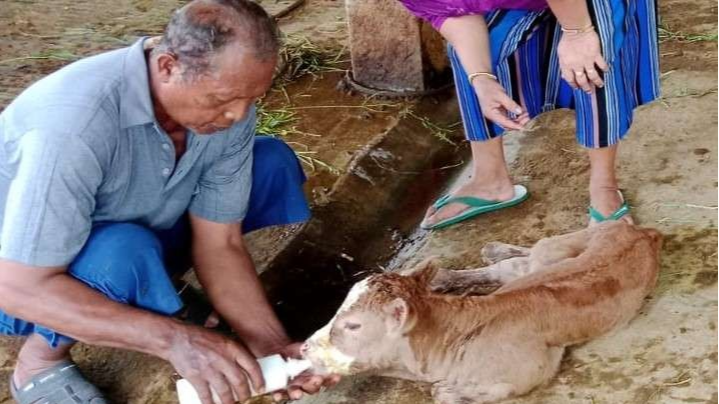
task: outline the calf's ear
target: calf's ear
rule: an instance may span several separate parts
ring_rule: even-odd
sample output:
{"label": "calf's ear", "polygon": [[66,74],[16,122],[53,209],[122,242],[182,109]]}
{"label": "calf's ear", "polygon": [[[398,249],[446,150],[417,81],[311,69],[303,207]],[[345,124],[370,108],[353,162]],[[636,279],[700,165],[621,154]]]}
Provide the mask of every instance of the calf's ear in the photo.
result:
{"label": "calf's ear", "polygon": [[402,298],[396,298],[385,304],[383,309],[387,315],[387,324],[388,332],[393,335],[401,335],[411,330],[414,325],[414,317],[410,307],[406,300]]}
{"label": "calf's ear", "polygon": [[428,284],[432,281],[436,274],[439,269],[438,257],[434,256],[430,256],[421,262],[411,269],[406,271],[402,272],[402,275],[412,277],[418,280],[422,284]]}

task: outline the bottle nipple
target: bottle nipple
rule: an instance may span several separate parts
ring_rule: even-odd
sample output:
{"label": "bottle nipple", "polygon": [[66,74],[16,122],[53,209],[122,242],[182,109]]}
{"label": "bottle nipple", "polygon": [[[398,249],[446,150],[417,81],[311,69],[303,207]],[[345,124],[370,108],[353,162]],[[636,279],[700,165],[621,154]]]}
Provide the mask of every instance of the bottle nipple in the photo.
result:
{"label": "bottle nipple", "polygon": [[287,358],[286,371],[290,379],[293,379],[299,375],[312,367],[311,361],[304,359],[299,359]]}

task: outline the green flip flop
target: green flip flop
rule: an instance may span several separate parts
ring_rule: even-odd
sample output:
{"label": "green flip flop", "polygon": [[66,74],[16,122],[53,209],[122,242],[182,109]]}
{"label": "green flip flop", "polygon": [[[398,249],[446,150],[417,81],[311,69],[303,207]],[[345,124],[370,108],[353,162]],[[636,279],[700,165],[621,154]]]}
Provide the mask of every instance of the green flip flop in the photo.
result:
{"label": "green flip flop", "polygon": [[591,220],[593,220],[597,223],[608,221],[615,221],[619,220],[625,216],[630,213],[630,208],[625,199],[621,191],[617,190],[622,201],[622,205],[616,210],[608,216],[603,215],[591,206],[589,206],[588,211]]}
{"label": "green flip flop", "polygon": [[514,185],[515,196],[511,199],[506,201],[494,201],[478,198],[465,196],[453,197],[449,194],[441,197],[433,204],[434,209],[439,209],[453,203],[458,203],[468,206],[468,208],[456,215],[431,225],[423,223],[419,225],[422,229],[429,230],[444,228],[476,216],[482,214],[510,207],[519,204],[528,198],[529,194],[527,188],[521,185]]}

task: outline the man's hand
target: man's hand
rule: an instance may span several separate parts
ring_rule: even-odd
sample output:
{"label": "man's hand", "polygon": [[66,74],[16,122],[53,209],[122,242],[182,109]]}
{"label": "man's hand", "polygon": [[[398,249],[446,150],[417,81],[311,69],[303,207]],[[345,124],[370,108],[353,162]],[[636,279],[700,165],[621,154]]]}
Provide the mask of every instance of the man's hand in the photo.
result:
{"label": "man's hand", "polygon": [[[292,380],[286,390],[275,392],[272,396],[274,401],[280,401],[288,399],[297,400],[301,398],[305,394],[314,394],[318,392],[322,389],[336,385],[340,380],[340,375],[332,375],[326,376],[314,375],[308,372],[305,372]],[[286,358],[302,358],[300,350],[302,343],[292,343],[281,350],[279,353]]]}
{"label": "man's hand", "polygon": [[194,386],[203,404],[213,404],[212,391],[216,394],[223,404],[233,404],[237,401],[241,402],[252,396],[248,379],[251,380],[254,391],[263,392],[264,382],[259,365],[253,356],[242,346],[226,337],[209,330],[199,327],[183,325],[178,325],[178,329],[165,358],[173,365],[177,372]]}

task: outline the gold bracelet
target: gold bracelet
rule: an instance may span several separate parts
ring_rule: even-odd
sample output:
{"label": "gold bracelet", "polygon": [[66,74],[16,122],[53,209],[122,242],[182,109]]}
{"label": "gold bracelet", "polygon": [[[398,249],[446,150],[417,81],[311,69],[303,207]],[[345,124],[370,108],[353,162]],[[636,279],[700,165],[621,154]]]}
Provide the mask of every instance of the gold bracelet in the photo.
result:
{"label": "gold bracelet", "polygon": [[487,72],[475,72],[468,75],[468,81],[472,84],[473,84],[473,80],[478,77],[483,76],[490,78],[496,81],[498,81],[498,80],[497,76],[491,73]]}
{"label": "gold bracelet", "polygon": [[576,28],[572,29],[563,27],[561,27],[561,31],[564,33],[569,34],[579,34],[589,32],[594,30],[594,25],[591,23],[586,26],[581,28]]}

